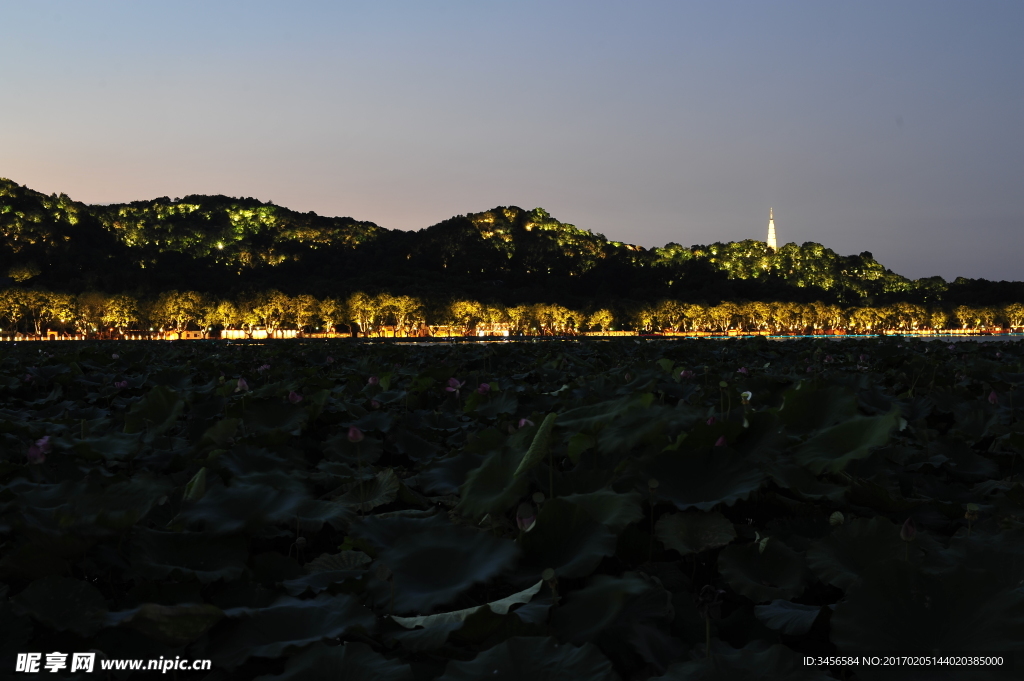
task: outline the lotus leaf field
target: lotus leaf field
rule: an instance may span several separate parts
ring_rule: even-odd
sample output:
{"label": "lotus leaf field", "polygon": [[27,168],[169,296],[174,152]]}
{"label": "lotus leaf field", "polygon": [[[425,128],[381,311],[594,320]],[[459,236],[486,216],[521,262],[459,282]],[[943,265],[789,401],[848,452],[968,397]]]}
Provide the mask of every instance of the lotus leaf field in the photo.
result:
{"label": "lotus leaf field", "polygon": [[[501,680],[983,679],[1024,677],[1024,428],[1024,343],[950,343],[890,338],[854,340],[550,341],[427,346],[348,341],[5,344],[0,351],[0,658],[8,674],[17,651],[97,651],[106,658],[209,658],[214,668],[193,679]],[[1003,654],[1010,663],[996,668],[807,666],[803,658],[870,654]]]}

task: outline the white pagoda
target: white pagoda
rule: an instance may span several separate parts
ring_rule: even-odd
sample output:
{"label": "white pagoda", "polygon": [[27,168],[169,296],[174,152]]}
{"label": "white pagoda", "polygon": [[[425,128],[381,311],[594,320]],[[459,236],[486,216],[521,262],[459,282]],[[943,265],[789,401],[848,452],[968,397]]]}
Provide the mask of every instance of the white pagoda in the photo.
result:
{"label": "white pagoda", "polygon": [[767,240],[767,246],[774,251],[777,247],[776,233],[773,216],[772,208],[770,206]]}

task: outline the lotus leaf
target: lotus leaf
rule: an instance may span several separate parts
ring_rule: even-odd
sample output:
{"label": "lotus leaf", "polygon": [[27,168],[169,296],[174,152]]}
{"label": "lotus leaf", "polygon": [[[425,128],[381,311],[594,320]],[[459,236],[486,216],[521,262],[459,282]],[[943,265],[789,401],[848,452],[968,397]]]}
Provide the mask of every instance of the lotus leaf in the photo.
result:
{"label": "lotus leaf", "polygon": [[[484,582],[511,568],[520,551],[514,543],[471,528],[455,526],[438,517],[423,519],[395,518],[385,519],[367,518],[352,525],[351,534],[364,538],[380,547],[376,563],[391,570],[394,589],[394,611],[426,613],[432,607],[444,605],[475,584]],[[374,592],[378,604],[390,604],[391,588],[377,580]]]}
{"label": "lotus leaf", "polygon": [[269,606],[261,608],[236,608],[224,612],[230,619],[220,623],[210,634],[210,641],[207,653],[215,665],[233,669],[250,657],[279,658],[289,647],[307,645],[311,643],[338,637],[355,628],[371,631],[375,622],[373,614],[354,597],[346,595],[332,596],[323,593],[312,599],[303,601],[283,595]]}
{"label": "lotus leaf", "polygon": [[655,527],[656,536],[667,548],[674,549],[683,556],[727,545],[737,537],[733,524],[718,512],[687,512],[661,515]]}
{"label": "lotus leaf", "polygon": [[521,567],[529,579],[537,579],[545,569],[552,568],[559,577],[570,578],[584,577],[591,574],[603,557],[613,555],[616,548],[616,534],[596,519],[583,507],[559,497],[545,502],[538,515],[535,527],[521,538],[525,558]]}
{"label": "lotus leaf", "polygon": [[779,599],[786,599],[801,595],[806,585],[807,571],[803,556],[791,549],[778,539],[769,538],[762,550],[760,542],[726,547],[718,556],[719,570],[728,585],[738,593],[758,603]]}
{"label": "lotus leaf", "polygon": [[559,643],[551,637],[514,637],[482,653],[469,662],[451,661],[438,681],[474,681],[485,678],[497,681],[561,681],[565,679],[577,679],[581,681],[619,681],[620,677],[614,671],[608,659],[603,656],[597,647],[589,643],[579,647]]}
{"label": "lotus leaf", "polygon": [[59,631],[69,630],[83,637],[90,637],[106,624],[107,603],[100,591],[90,583],[72,578],[51,575],[36,580],[10,600],[16,614],[27,614],[46,626]]}
{"label": "lotus leaf", "polygon": [[647,468],[644,480],[652,478],[660,481],[655,493],[658,499],[674,503],[681,511],[693,508],[707,512],[720,504],[727,506],[747,497],[762,486],[768,475],[757,465],[747,461],[725,448],[716,448],[711,451],[666,452],[659,454]]}
{"label": "lotus leaf", "polygon": [[393,659],[389,659],[377,653],[366,643],[348,642],[333,647],[319,642],[305,648],[299,653],[288,660],[283,673],[271,676],[258,676],[255,681],[336,681],[339,677],[339,671],[343,670],[345,681],[409,681],[413,678],[410,666]]}

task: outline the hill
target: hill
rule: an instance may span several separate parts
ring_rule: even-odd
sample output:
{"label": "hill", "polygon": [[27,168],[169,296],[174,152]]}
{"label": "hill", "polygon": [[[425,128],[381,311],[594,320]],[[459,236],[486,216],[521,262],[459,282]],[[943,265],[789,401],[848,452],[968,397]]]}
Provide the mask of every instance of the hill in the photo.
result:
{"label": "hill", "polygon": [[765,300],[846,304],[1006,302],[1024,300],[1024,283],[959,279],[951,284],[937,278],[910,280],[883,267],[869,252],[844,257],[818,243],[786,244],[774,252],[756,240],[687,246],[674,243],[652,249],[610,240],[604,236],[555,219],[540,207],[530,210],[509,206],[455,217],[417,231],[388,230],[370,222],[298,212],[252,198],[198,195],[107,205],[87,205],[63,195],[47,195],[0,178],[0,273],[9,276],[6,284],[77,293],[90,290],[150,297],[171,289],[226,293],[273,287],[291,294],[344,295],[356,290],[387,290],[397,294],[444,297],[470,295],[506,303],[547,301],[571,304],[607,299],[656,300],[667,297],[682,301]]}

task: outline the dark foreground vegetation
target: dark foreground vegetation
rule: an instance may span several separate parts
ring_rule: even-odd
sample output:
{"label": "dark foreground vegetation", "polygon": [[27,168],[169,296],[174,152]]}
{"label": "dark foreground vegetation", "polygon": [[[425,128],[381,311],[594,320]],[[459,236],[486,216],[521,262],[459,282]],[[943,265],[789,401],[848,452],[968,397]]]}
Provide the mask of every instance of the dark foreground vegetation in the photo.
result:
{"label": "dark foreground vegetation", "polygon": [[[0,355],[0,662],[9,674],[15,652],[96,651],[109,658],[212,658],[211,679],[722,679],[1020,679],[1024,640],[1024,461],[1024,344],[956,344],[895,339],[878,340],[541,342],[492,345],[414,347],[337,341],[254,344],[90,342],[4,345]],[[805,667],[804,656],[1002,654],[1003,667]]]}

